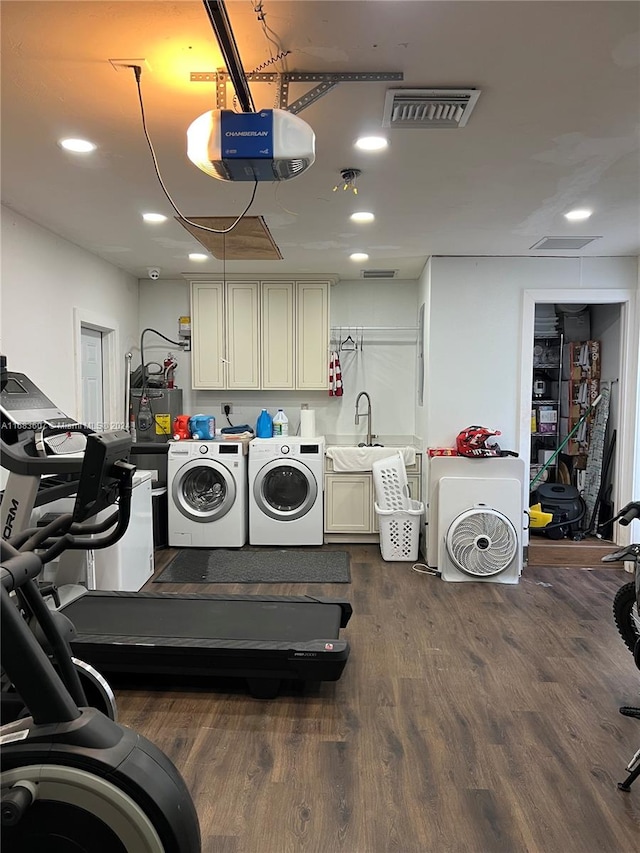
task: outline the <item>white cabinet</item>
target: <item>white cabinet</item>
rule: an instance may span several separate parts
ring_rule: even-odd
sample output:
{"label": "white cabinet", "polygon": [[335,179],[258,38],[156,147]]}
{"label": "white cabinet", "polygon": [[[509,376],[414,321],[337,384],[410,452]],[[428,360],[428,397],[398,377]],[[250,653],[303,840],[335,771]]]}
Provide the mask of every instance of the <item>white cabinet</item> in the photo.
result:
{"label": "white cabinet", "polygon": [[313,390],[323,390],[328,388],[328,351],[329,329],[329,283],[325,281],[296,282],[296,387],[300,389]]}
{"label": "white cabinet", "polygon": [[294,389],[294,372],[295,334],[294,315],[295,283],[290,281],[271,282],[262,282],[261,303],[261,344],[262,388],[267,389]]}
{"label": "white cabinet", "polygon": [[259,312],[259,282],[226,282],[226,337],[227,377],[226,388],[231,389],[260,389]]}
{"label": "white cabinet", "polygon": [[220,282],[198,282],[191,285],[192,349],[192,383],[194,388],[224,388],[226,375],[224,358],[225,354],[224,327],[225,323],[224,310],[224,284]]}
{"label": "white cabinet", "polygon": [[372,533],[372,479],[370,474],[325,474],[325,531],[336,533]]}
{"label": "white cabinet", "polygon": [[[375,542],[379,540],[378,518],[375,512],[375,493],[372,472],[344,473],[334,473],[332,459],[326,458],[325,462],[324,501],[325,514],[324,519],[325,542]],[[417,453],[415,464],[407,467],[407,477],[411,499],[421,500],[422,485],[421,470],[421,456]]]}
{"label": "white cabinet", "polygon": [[192,367],[193,387],[205,389],[282,389],[324,390],[328,388],[329,298],[329,281],[287,281],[204,281],[191,283],[192,343]]}
{"label": "white cabinet", "polygon": [[192,349],[192,386],[197,389],[243,389],[260,387],[259,331],[259,283],[254,281],[214,282],[206,281],[191,283]]}

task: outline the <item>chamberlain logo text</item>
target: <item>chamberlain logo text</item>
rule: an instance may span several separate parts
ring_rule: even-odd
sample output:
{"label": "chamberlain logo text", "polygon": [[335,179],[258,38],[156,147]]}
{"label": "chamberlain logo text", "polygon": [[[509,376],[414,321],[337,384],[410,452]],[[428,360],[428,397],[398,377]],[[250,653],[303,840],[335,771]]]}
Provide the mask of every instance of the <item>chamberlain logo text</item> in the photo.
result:
{"label": "chamberlain logo text", "polygon": [[261,137],[268,136],[270,132],[265,130],[266,131],[226,131],[224,136],[231,137],[246,137],[251,136],[256,137]]}

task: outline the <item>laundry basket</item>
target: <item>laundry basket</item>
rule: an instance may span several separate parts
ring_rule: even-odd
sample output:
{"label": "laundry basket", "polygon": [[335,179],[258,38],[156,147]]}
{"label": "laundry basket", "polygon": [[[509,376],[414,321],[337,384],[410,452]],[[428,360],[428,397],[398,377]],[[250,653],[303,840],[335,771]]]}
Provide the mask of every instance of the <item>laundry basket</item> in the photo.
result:
{"label": "laundry basket", "polygon": [[407,498],[408,505],[406,509],[398,510],[382,510],[377,503],[374,504],[380,532],[380,545],[382,558],[386,561],[415,561],[418,555],[420,523],[424,510],[424,503]]}
{"label": "laundry basket", "polygon": [[372,469],[375,492],[375,500],[382,510],[400,510],[406,508],[410,499],[408,483],[404,461],[402,454],[398,452],[392,456],[377,461],[372,464]]}
{"label": "laundry basket", "polygon": [[424,512],[424,503],[410,498],[406,470],[402,454],[398,453],[391,457],[373,463],[372,468],[376,499],[374,505],[380,533],[380,545],[382,558],[386,561],[415,561],[418,557],[420,522]]}

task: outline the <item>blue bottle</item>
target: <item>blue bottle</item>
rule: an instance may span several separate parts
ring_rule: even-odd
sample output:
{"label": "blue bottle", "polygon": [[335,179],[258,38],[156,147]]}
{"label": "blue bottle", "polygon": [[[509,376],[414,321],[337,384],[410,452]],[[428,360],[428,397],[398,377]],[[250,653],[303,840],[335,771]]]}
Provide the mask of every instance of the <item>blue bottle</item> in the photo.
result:
{"label": "blue bottle", "polygon": [[256,428],[256,436],[259,438],[271,438],[273,435],[273,420],[267,409],[262,409],[261,413],[258,418]]}

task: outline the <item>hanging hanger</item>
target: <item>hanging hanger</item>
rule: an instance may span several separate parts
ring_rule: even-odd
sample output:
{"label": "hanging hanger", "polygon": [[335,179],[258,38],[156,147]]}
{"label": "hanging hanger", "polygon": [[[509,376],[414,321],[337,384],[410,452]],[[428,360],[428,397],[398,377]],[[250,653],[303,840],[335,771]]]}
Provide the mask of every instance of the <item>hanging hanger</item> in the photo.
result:
{"label": "hanging hanger", "polygon": [[340,346],[340,351],[354,351],[358,349],[358,345],[351,335],[350,333],[345,339],[341,341]]}

